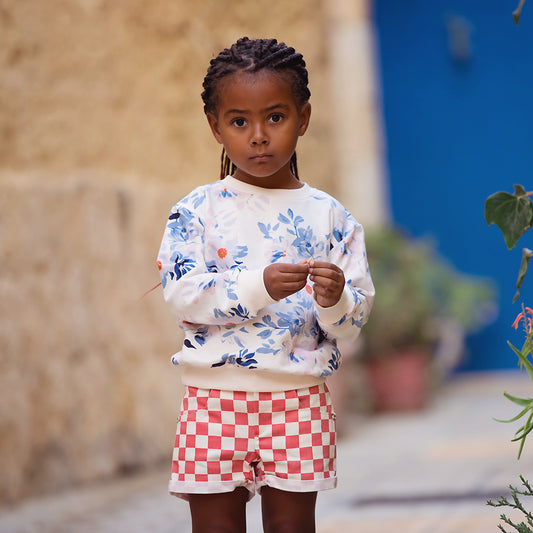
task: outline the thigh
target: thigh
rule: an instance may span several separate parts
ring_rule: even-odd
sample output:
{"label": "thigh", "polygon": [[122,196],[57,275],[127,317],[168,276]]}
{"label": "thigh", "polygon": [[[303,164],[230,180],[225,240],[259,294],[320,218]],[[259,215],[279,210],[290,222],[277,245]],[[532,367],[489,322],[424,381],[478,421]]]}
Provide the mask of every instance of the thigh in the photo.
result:
{"label": "thigh", "polygon": [[248,498],[248,490],[242,486],[231,492],[227,493],[205,494],[190,494],[188,498],[191,513],[193,533],[245,533],[246,529],[246,505]]}
{"label": "thigh", "polygon": [[284,491],[266,486],[261,491],[263,527],[265,533],[315,533],[315,509],[317,496],[317,492],[294,492]]}

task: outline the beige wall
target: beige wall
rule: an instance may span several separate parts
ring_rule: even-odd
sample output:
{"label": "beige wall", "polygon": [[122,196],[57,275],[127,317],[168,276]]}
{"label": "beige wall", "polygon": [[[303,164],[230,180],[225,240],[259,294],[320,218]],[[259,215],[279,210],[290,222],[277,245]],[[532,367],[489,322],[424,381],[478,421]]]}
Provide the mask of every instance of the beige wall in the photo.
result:
{"label": "beige wall", "polygon": [[[54,0],[26,2],[2,0],[0,15],[2,73],[0,117],[0,153],[2,167],[24,171],[35,168],[52,173],[53,179],[63,182],[75,179],[72,169],[106,169],[90,181],[94,183],[107,182],[106,173],[140,176],[140,180],[168,184],[189,179],[198,184],[218,177],[218,146],[212,138],[204,119],[200,97],[202,80],[210,57],[245,33],[252,37],[276,35],[304,53],[312,73],[313,101],[320,102],[327,90],[324,9],[319,0],[234,2],[230,1],[162,0]],[[312,128],[301,148],[302,154],[319,152],[318,163],[306,166],[313,178],[329,167],[326,146],[328,138],[327,108],[317,105]]]}
{"label": "beige wall", "polygon": [[240,36],[275,36],[296,47],[306,58],[310,71],[313,111],[312,124],[298,149],[300,172],[305,181],[335,193],[340,190],[334,148],[334,124],[331,118],[331,51],[329,46],[333,18],[326,0],[257,0],[253,2],[210,0],[53,0],[41,1],[0,0],[0,331],[0,501],[9,501],[169,458],[180,392],[179,373],[169,364],[169,356],[179,348],[179,335],[157,289],[141,299],[142,294],[159,281],[154,261],[170,206],[194,186],[218,178],[219,148],[207,128],[200,99],[201,83],[210,57]]}

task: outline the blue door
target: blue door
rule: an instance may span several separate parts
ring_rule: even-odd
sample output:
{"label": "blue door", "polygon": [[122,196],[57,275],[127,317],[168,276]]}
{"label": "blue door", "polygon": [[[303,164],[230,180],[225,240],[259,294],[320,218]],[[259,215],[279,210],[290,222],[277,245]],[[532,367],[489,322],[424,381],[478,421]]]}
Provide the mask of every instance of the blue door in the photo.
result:
{"label": "blue door", "polygon": [[462,272],[494,278],[499,290],[499,315],[495,323],[468,339],[469,353],[461,369],[474,370],[516,367],[516,358],[506,344],[507,338],[520,347],[524,338],[509,327],[523,304],[533,307],[533,267],[522,288],[522,299],[512,304],[522,247],[533,248],[533,229],[509,252],[497,227],[486,225],[483,215],[485,197],[499,190],[513,191],[513,183],[520,183],[528,190],[533,189],[533,6],[526,2],[520,26],[516,27],[510,15],[518,1],[494,0],[376,0],[374,9],[377,28],[392,209],[395,222],[415,236],[431,235],[438,241],[440,252]]}

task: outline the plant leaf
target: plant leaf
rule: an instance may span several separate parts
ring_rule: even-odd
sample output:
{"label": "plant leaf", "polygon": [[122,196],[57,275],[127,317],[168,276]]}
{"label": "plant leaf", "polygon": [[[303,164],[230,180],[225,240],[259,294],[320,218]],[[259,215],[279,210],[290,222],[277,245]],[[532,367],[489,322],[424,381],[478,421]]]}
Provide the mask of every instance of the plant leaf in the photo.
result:
{"label": "plant leaf", "polygon": [[518,26],[520,19],[523,6],[525,2],[525,0],[520,0],[519,4],[517,8],[512,14],[515,24]]}
{"label": "plant leaf", "polygon": [[525,275],[526,275],[529,261],[533,255],[533,251],[527,248],[523,249],[521,264],[520,267],[517,281],[516,285],[517,291],[513,298],[513,303],[518,299],[520,295],[520,291]]}
{"label": "plant leaf", "polygon": [[533,428],[532,424],[531,426],[531,421],[533,417],[533,413],[532,412],[525,426],[524,427],[526,428],[521,437],[521,441],[518,454],[518,461],[521,457],[521,456],[525,443],[526,438]]}
{"label": "plant leaf", "polygon": [[500,191],[488,197],[485,203],[485,219],[488,225],[495,223],[502,231],[508,249],[513,248],[523,234],[529,227],[533,220],[533,204],[527,195],[525,189],[519,185],[514,185],[515,192],[512,194]]}
{"label": "plant leaf", "polygon": [[504,393],[504,396],[514,403],[521,406],[527,406],[532,409],[533,406],[533,399],[530,398],[524,399],[516,397],[513,396],[508,393]]}
{"label": "plant leaf", "polygon": [[533,381],[533,366],[528,360],[526,355],[525,355],[515,347],[508,341],[507,342],[507,343],[515,353],[518,357],[521,368],[525,367],[528,374],[532,381]]}
{"label": "plant leaf", "polygon": [[519,414],[510,419],[502,420],[504,419],[495,419],[495,421],[502,423],[511,423],[516,421],[523,417],[529,410],[531,408],[527,407],[526,408],[522,410]]}

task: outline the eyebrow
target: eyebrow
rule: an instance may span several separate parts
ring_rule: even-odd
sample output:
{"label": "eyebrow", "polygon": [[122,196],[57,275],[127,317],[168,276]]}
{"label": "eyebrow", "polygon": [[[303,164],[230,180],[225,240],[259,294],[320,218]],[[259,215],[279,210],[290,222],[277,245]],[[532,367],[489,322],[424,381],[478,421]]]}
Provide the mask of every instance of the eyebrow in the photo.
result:
{"label": "eyebrow", "polygon": [[[273,105],[261,110],[261,112],[267,112],[272,111],[276,109],[288,109],[291,107],[285,104],[280,103],[278,104]],[[237,114],[244,115],[249,114],[249,111],[245,110],[235,109],[228,109],[224,114],[225,116],[233,114]]]}

